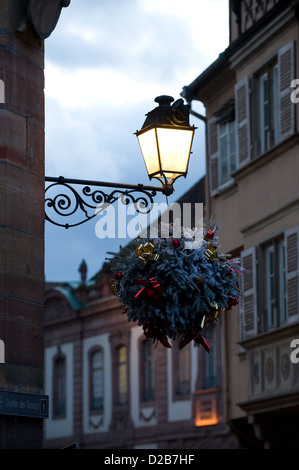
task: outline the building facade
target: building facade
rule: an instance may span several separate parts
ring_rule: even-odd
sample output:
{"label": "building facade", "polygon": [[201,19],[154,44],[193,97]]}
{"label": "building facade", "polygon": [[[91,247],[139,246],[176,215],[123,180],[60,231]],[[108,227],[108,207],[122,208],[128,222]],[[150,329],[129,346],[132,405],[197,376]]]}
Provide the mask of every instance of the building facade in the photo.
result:
{"label": "building facade", "polygon": [[36,36],[32,26],[29,22],[20,29],[20,24],[26,16],[28,2],[24,0],[14,2],[3,0],[0,5],[0,449],[26,448],[42,448],[42,420],[46,413],[32,414],[32,407],[42,398],[40,394],[43,388],[43,310],[44,288],[44,95],[44,54],[43,41]]}
{"label": "building facade", "polygon": [[299,366],[295,348],[299,343],[299,317],[298,304],[299,282],[299,191],[298,186],[299,164],[299,107],[296,89],[299,72],[298,52],[299,48],[299,1],[263,1],[233,0],[229,2],[230,40],[228,48],[200,75],[188,86],[184,87],[182,94],[191,104],[195,100],[201,101],[206,108],[207,126],[207,144],[206,207],[207,215],[214,214],[220,230],[223,251],[240,257],[247,272],[241,279],[241,301],[237,309],[225,313],[222,321],[224,411],[224,420],[238,436],[243,445],[254,448],[285,448],[298,446],[298,432],[295,424],[299,417]]}
{"label": "building facade", "polygon": [[[144,336],[142,328],[132,322],[128,322],[127,316],[122,314],[123,307],[112,293],[110,285],[113,275],[109,264],[105,264],[93,280],[86,280],[86,264],[80,266],[81,282],[61,285],[49,284],[46,290],[45,311],[45,389],[49,397],[49,418],[45,421],[44,448],[62,448],[76,441],[80,448],[151,448],[162,449],[237,448],[238,444],[223,422],[222,372],[221,349],[221,323],[208,332],[213,342],[210,354],[200,347],[186,346],[180,351],[173,340],[171,350],[160,343],[156,345]],[[181,202],[204,201],[204,177],[183,197]]]}

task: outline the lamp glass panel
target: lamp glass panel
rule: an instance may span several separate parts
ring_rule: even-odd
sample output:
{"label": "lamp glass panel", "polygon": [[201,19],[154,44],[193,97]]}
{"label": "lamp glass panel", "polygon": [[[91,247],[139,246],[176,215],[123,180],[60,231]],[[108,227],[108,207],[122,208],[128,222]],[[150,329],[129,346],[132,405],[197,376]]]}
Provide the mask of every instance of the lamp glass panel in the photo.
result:
{"label": "lamp glass panel", "polygon": [[162,171],[165,173],[186,173],[187,170],[192,141],[194,131],[192,130],[172,129],[158,128],[157,132],[160,155]]}
{"label": "lamp glass panel", "polygon": [[138,139],[141,150],[149,176],[159,171],[160,169],[155,132],[155,129],[151,129],[143,133],[138,136]]}

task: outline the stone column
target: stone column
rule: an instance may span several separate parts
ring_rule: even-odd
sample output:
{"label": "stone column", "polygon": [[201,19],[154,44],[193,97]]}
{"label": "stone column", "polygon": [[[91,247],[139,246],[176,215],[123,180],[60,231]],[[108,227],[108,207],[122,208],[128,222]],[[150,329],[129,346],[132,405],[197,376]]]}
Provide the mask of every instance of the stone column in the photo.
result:
{"label": "stone column", "polygon": [[[42,448],[42,419],[35,417],[25,417],[6,401],[6,391],[18,393],[14,397],[29,398],[40,394],[43,388],[44,267],[44,39],[32,21],[32,15],[41,13],[35,9],[50,3],[43,0],[38,3],[33,0],[1,0],[0,5],[0,343],[0,448]],[[57,14],[60,2],[51,1],[56,5]]]}

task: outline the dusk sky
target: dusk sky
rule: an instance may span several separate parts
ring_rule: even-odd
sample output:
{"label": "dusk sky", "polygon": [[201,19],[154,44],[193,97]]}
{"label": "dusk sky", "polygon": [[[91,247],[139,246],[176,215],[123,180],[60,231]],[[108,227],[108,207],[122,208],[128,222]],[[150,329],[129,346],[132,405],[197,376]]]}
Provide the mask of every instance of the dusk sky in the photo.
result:
{"label": "dusk sky", "polygon": [[[46,148],[46,175],[134,184],[138,183],[160,185],[157,180],[149,181],[137,140],[134,132],[142,127],[146,113],[156,107],[155,97],[166,94],[178,99],[183,87],[189,84],[209,66],[228,45],[228,0],[71,0],[70,6],[63,9],[56,29],[45,42]],[[100,270],[108,251],[118,251],[119,245],[127,242],[123,239],[114,238],[98,239],[95,228],[98,221],[94,219],[79,227],[66,230],[46,222],[45,227],[46,249],[45,281],[76,281],[80,279],[78,268],[83,258],[87,262],[89,279]],[[175,192],[169,199],[169,203],[174,202],[197,182],[205,174],[205,130],[201,121],[191,116],[189,122],[197,127],[194,141],[187,179],[181,178],[175,183]],[[203,106],[199,103],[192,108],[199,113],[205,114]]]}

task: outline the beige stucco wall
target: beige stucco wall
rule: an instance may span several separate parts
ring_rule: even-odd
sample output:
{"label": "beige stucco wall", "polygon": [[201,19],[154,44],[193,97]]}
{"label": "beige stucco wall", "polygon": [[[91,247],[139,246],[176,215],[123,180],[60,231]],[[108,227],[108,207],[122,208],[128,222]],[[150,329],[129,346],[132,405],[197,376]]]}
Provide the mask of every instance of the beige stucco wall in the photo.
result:
{"label": "beige stucco wall", "polygon": [[[298,184],[299,166],[299,139],[291,138],[288,142],[295,144],[285,152],[278,153],[278,147],[262,157],[257,161],[252,162],[247,168],[239,171],[238,182],[229,189],[220,194],[212,200],[211,210],[220,226],[219,234],[223,252],[228,253],[238,248],[244,249],[261,243],[283,233],[286,229],[298,223],[299,219],[299,188]],[[228,374],[229,398],[229,418],[234,419],[244,414],[237,403],[248,400],[248,366],[245,353],[241,354],[242,350],[239,345],[238,316],[237,309],[225,313],[226,319],[225,325],[228,331],[230,341],[223,344],[227,349],[226,354],[228,358],[224,372]],[[283,150],[288,146],[286,142],[279,146]],[[263,165],[262,160],[266,161]]]}
{"label": "beige stucco wall", "polygon": [[[215,220],[220,226],[219,234],[222,252],[235,254],[240,250],[259,244],[277,235],[282,234],[288,228],[293,226],[299,222],[299,188],[298,184],[299,166],[299,136],[293,136],[275,147],[258,158],[242,169],[237,171],[235,175],[235,182],[229,187],[207,201],[207,217],[215,213]],[[246,415],[237,404],[248,400],[248,366],[246,353],[238,343],[239,337],[238,313],[236,308],[226,312],[222,320],[224,327],[223,355],[224,377],[224,413],[228,421]],[[296,43],[296,50],[298,51],[298,38],[299,32],[298,23],[285,22],[284,27],[277,27],[277,32],[266,31],[260,35],[258,47],[254,49],[250,41],[233,57],[231,61],[235,74],[236,83],[246,75],[255,71],[283,46],[293,39]],[[217,87],[209,85],[202,94],[208,119],[226,102],[234,96],[234,85],[232,81],[222,80],[218,75],[217,80]],[[299,120],[299,102],[295,109],[297,133]],[[296,68],[296,73],[299,78],[299,62],[297,59]],[[207,192],[209,187],[209,181],[207,181]]]}
{"label": "beige stucco wall", "polygon": [[[288,227],[294,225],[299,218],[292,203],[299,197],[298,184],[299,161],[298,154],[298,138],[291,138],[289,144],[294,145],[283,153],[278,153],[280,146],[282,151],[287,147],[287,142],[283,143],[275,149],[264,155],[236,174],[236,183],[212,199],[211,211],[216,217],[217,222],[225,229],[220,231],[221,240],[223,249],[228,252],[242,246],[245,248],[261,242],[265,236],[271,238],[271,233],[275,234],[280,228],[283,230]],[[277,221],[278,211],[284,219],[282,224],[280,217]],[[262,224],[260,219],[268,218]]]}

